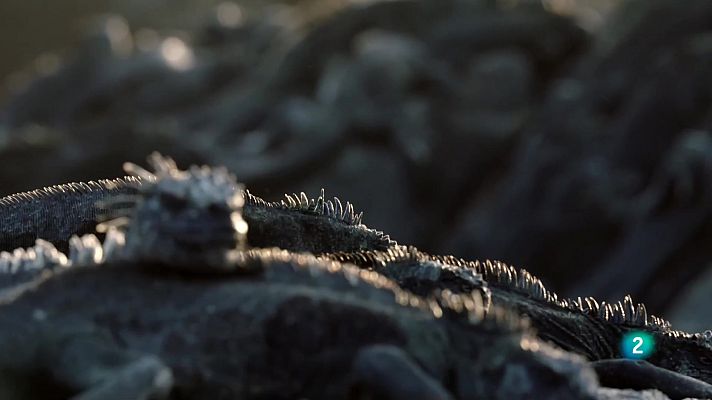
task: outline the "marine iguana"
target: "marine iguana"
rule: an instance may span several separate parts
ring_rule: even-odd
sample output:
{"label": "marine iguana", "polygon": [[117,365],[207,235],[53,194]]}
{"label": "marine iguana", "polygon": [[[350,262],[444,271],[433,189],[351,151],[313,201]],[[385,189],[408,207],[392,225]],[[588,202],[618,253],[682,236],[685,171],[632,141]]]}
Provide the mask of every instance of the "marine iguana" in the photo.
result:
{"label": "marine iguana", "polygon": [[[242,190],[223,169],[194,168],[180,172],[170,160],[152,156],[155,175],[131,165],[127,169],[142,176],[129,219],[120,214],[99,226],[107,232],[103,245],[93,234],[68,239],[69,257],[64,257],[48,242],[41,241],[33,248],[13,254],[8,274],[43,270],[44,274],[0,298],[0,318],[7,329],[0,332],[0,378],[3,398],[30,398],[51,394],[82,399],[129,398],[296,398],[394,398],[444,399],[493,396],[497,398],[529,398],[534,394],[554,398],[594,399],[597,388],[595,376],[580,358],[539,341],[516,314],[487,304],[478,289],[464,295],[441,290],[426,298],[413,295],[380,274],[353,266],[275,248],[245,248],[247,226],[242,219],[243,203]],[[328,219],[359,229],[350,207],[319,200]],[[87,290],[102,294],[102,301],[87,301]],[[201,278],[195,272],[220,274],[223,279]],[[48,273],[47,265],[74,266]],[[104,204],[127,201],[125,196],[106,200]],[[252,199],[248,204],[277,208]],[[301,210],[304,217],[316,211]],[[525,387],[510,385],[513,379]]]}
{"label": "marine iguana", "polygon": [[[264,247],[276,245],[292,253],[283,253],[278,262],[293,264],[297,252],[310,252],[321,257],[309,263],[328,263],[326,269],[340,271],[347,267],[328,259],[357,264],[368,269],[353,274],[375,280],[391,278],[404,288],[424,296],[406,295],[417,304],[428,303],[432,314],[442,316],[443,310],[454,310],[456,316],[466,310],[479,309],[477,321],[488,315],[509,315],[512,308],[527,316],[538,330],[539,337],[593,360],[618,357],[617,345],[621,332],[634,327],[651,331],[659,340],[658,356],[652,362],[683,374],[709,381],[711,374],[704,357],[711,355],[710,334],[689,335],[674,331],[661,319],[647,316],[644,305],[634,305],[630,298],[617,305],[600,305],[593,299],[559,300],[556,295],[546,290],[540,280],[527,273],[496,262],[468,262],[451,257],[432,256],[398,245],[382,233],[366,228],[349,203],[344,207],[338,199],[327,201],[323,195],[309,200],[306,195],[288,196],[286,201],[271,204],[245,191],[243,205],[240,187],[232,181],[226,171],[194,168],[189,172],[179,171],[171,161],[154,154],[150,159],[157,171],[155,175],[129,164],[126,169],[140,177],[50,188],[0,199],[0,221],[16,223],[3,232],[2,246],[41,236],[70,249],[70,257],[63,260],[48,242],[40,242],[32,249],[5,256],[5,269],[27,272],[44,270],[37,258],[55,260],[47,265],[89,264],[133,261],[215,271],[220,270],[263,271],[275,262],[272,250],[244,250],[245,237],[251,246]],[[79,232],[103,214],[118,218],[102,225],[108,232],[103,247],[94,235],[70,239],[62,233],[68,228]],[[50,209],[55,196],[74,199],[73,221],[53,219],[43,223],[41,210]],[[16,218],[34,214],[27,229],[19,226]],[[206,246],[213,241],[227,246]],[[196,221],[206,222],[208,227],[197,226]],[[707,392],[704,385],[694,395]],[[283,238],[296,233],[305,237]],[[491,311],[488,299],[491,295],[494,304]]]}
{"label": "marine iguana", "polygon": [[323,257],[354,264],[377,271],[399,283],[403,287],[417,294],[424,294],[435,289],[448,289],[456,293],[467,292],[476,286],[467,275],[477,274],[483,278],[491,295],[493,304],[515,309],[530,320],[540,338],[554,343],[566,350],[580,354],[593,361],[622,357],[620,343],[624,333],[635,331],[646,331],[654,337],[657,351],[647,360],[655,365],[712,383],[712,331],[692,334],[672,329],[669,322],[659,317],[648,314],[644,304],[635,304],[630,296],[625,296],[623,300],[613,304],[598,301],[592,297],[569,299],[560,299],[555,292],[547,290],[541,280],[522,269],[517,269],[498,261],[467,261],[451,256],[432,256],[411,247],[399,246],[387,251],[367,251],[324,255]]}

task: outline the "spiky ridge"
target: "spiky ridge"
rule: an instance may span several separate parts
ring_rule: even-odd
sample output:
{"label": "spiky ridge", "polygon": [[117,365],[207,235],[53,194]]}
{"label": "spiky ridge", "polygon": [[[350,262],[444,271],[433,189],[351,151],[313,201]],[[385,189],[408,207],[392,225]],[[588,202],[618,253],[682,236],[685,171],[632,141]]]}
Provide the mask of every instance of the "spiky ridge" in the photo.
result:
{"label": "spiky ridge", "polygon": [[[287,282],[292,282],[294,277],[285,277],[275,270],[278,263],[289,268],[295,273],[311,280],[322,278],[336,279],[353,287],[365,286],[392,292],[395,302],[400,305],[425,311],[437,318],[447,315],[463,317],[470,323],[477,324],[484,322],[504,331],[523,331],[528,328],[528,323],[513,313],[498,307],[488,307],[478,290],[467,293],[453,293],[448,290],[437,291],[427,298],[417,296],[403,289],[394,282],[377,272],[307,254],[298,254],[276,249],[253,249],[237,252],[234,261],[240,271],[264,274],[270,280],[289,278]],[[0,272],[9,272],[14,273],[25,270],[40,271],[54,266],[69,267],[90,266],[103,264],[114,259],[125,242],[123,232],[113,229],[108,232],[103,245],[95,235],[73,236],[70,242],[70,257],[60,252],[50,243],[39,240],[36,246],[27,250],[17,249],[12,253],[0,252]]]}
{"label": "spiky ridge", "polygon": [[144,192],[153,191],[170,194],[188,201],[195,207],[207,207],[213,204],[226,204],[235,208],[241,208],[244,203],[242,192],[242,185],[238,184],[234,176],[223,167],[192,166],[187,170],[182,170],[177,167],[175,161],[154,151],[149,157],[149,164],[154,168],[154,172],[150,172],[132,163],[125,163],[124,168],[126,172],[150,183],[139,188]]}
{"label": "spiky ridge", "polygon": [[[326,216],[350,225],[362,225],[363,212],[355,212],[353,205],[349,202],[342,203],[338,197],[331,199],[326,199],[322,188],[320,195],[316,199],[310,198],[303,192],[299,194],[285,194],[286,199],[278,202],[269,202],[249,192],[249,190],[244,190],[244,199],[245,205],[258,206],[311,213],[311,214]],[[97,191],[109,191],[124,187],[130,187],[139,190],[145,186],[146,181],[156,180],[156,175],[142,169],[141,175],[130,175],[120,178],[83,182],[74,182],[50,186],[30,191],[17,193],[0,198],[0,206],[7,206],[28,201],[38,200],[51,195],[62,195],[68,193],[87,193]],[[240,185],[234,185],[227,191],[221,190],[213,192],[212,188],[221,187],[223,183],[229,183],[227,172],[218,174],[219,179],[211,179],[206,167],[197,167],[193,166],[189,172],[195,177],[205,176],[200,185],[193,187],[189,193],[187,185],[181,188],[201,202],[215,196],[223,199],[233,196],[234,190]],[[161,166],[163,174],[175,178],[174,174]],[[182,181],[186,179],[184,175],[177,178]],[[138,173],[135,167],[129,167],[134,172]],[[222,171],[222,169],[213,169],[213,172]],[[390,240],[389,236],[384,234],[383,237]],[[179,171],[185,173],[188,171]],[[219,195],[213,193],[222,193]]]}
{"label": "spiky ridge", "polygon": [[[337,198],[327,199],[323,190],[317,198],[308,198],[304,193],[285,196],[286,200],[278,202],[266,201],[241,188],[224,168],[192,167],[187,171],[180,171],[172,160],[155,153],[149,159],[156,172],[150,172],[132,163],[126,163],[125,168],[130,175],[124,178],[63,184],[11,195],[0,199],[0,207],[7,206],[5,219],[11,224],[19,215],[35,215],[35,227],[28,228],[24,231],[0,233],[0,240],[4,250],[31,246],[34,238],[20,240],[23,234],[36,233],[35,237],[47,239],[64,251],[68,248],[68,239],[75,233],[91,233],[90,221],[101,222],[100,228],[105,229],[108,225],[120,226],[126,223],[138,201],[153,191],[172,193],[197,205],[225,202],[244,207],[243,218],[248,218],[256,208],[268,211],[272,209],[321,217],[343,224],[349,229],[353,228],[369,238],[369,248],[386,249],[398,244],[386,234],[363,225],[363,213],[355,211],[353,205]],[[77,216],[69,221],[78,221],[77,226],[62,226],[60,221],[54,221],[54,225],[49,226],[50,233],[45,232],[44,226],[50,217],[32,212],[48,204],[55,204],[61,211],[63,202],[68,207],[78,204],[82,209],[81,221]],[[315,250],[316,254],[333,249]],[[10,206],[19,207],[13,211]]]}
{"label": "spiky ridge", "polygon": [[55,248],[53,244],[37,238],[35,245],[26,249],[18,248],[11,252],[0,252],[0,297],[15,293],[15,289],[22,291],[25,284],[31,282],[39,277],[68,270],[72,267],[79,267],[103,264],[115,258],[125,244],[123,233],[113,229],[107,233],[103,245],[95,235],[91,234],[84,235],[80,237],[75,235],[69,241],[69,256]]}
{"label": "spiky ridge", "polygon": [[362,225],[363,212],[356,213],[353,206],[349,201],[342,203],[338,197],[333,197],[333,199],[326,199],[324,189],[321,189],[320,194],[317,198],[309,198],[303,191],[299,194],[285,194],[286,199],[278,202],[268,202],[252,194],[247,190],[245,190],[245,200],[247,205],[256,205],[273,208],[298,211],[329,217],[341,222],[351,225]]}
{"label": "spiky ridge", "polygon": [[[122,178],[57,185],[0,198],[0,206],[11,206],[26,202],[37,201],[49,196],[62,196],[69,193],[76,194],[106,192],[108,197],[124,188],[132,188],[142,192],[159,189],[188,198],[196,204],[208,205],[217,202],[227,202],[236,206],[254,206],[299,212],[326,217],[353,226],[362,226],[363,213],[355,213],[352,203],[343,204],[338,198],[326,199],[323,189],[317,198],[309,198],[305,193],[285,195],[286,200],[278,202],[268,202],[242,189],[225,169],[193,166],[189,171],[180,171],[172,160],[153,153],[149,159],[155,170],[154,174],[132,164],[126,164],[125,169],[133,175]],[[385,251],[365,251],[350,253],[326,253],[323,258],[367,266],[378,266],[405,261],[417,262],[430,261],[475,271],[491,284],[502,286],[541,301],[566,309],[579,312],[602,320],[634,327],[645,327],[675,338],[688,340],[712,348],[712,331],[694,334],[672,330],[669,322],[661,318],[648,314],[644,304],[635,304],[630,296],[616,303],[599,302],[594,298],[559,299],[555,292],[546,289],[542,281],[525,270],[512,267],[498,261],[467,261],[451,256],[431,256],[411,247],[399,246],[382,232],[374,231],[389,246]],[[70,265],[100,264],[124,245],[124,237],[114,231],[103,245],[92,235],[70,239]],[[0,271],[11,272],[45,268],[54,264],[55,249],[50,243],[39,243],[29,250],[18,250],[0,255]],[[54,254],[51,258],[37,257],[38,251],[42,254]],[[440,292],[437,296],[450,298],[452,293]],[[114,206],[122,199],[115,199],[110,201]]]}
{"label": "spiky ridge", "polygon": [[124,243],[123,233],[112,229],[107,234],[103,243],[93,234],[72,237],[69,242],[69,256],[56,249],[51,243],[40,239],[37,240],[35,246],[26,249],[20,248],[16,249],[12,252],[0,252],[0,273],[12,274],[45,270],[57,267],[85,266],[102,264],[114,258]]}
{"label": "spiky ridge", "polygon": [[83,182],[75,182],[50,186],[30,191],[17,193],[0,198],[0,206],[9,206],[19,204],[23,202],[42,200],[44,198],[49,196],[64,195],[70,193],[75,193],[80,194],[101,191],[108,192],[123,187],[140,185],[141,179],[135,176],[126,176],[122,178]]}
{"label": "spiky ridge", "polygon": [[367,251],[355,253],[339,253],[324,255],[324,257],[344,262],[350,262],[362,266],[378,269],[394,263],[414,263],[428,261],[435,261],[460,268],[470,269],[481,275],[488,284],[505,288],[554,306],[584,314],[611,323],[633,327],[643,327],[674,338],[691,341],[699,345],[712,348],[712,330],[693,334],[672,329],[669,322],[653,315],[648,315],[645,305],[641,303],[634,303],[630,295],[626,295],[623,300],[615,303],[598,302],[594,297],[578,297],[574,299],[564,298],[560,299],[556,293],[547,289],[541,280],[524,269],[518,269],[499,261],[468,261],[452,256],[431,255],[421,252],[413,247],[397,246],[386,251]]}
{"label": "spiky ridge", "polygon": [[[290,283],[295,277],[285,277],[276,270],[275,264],[282,264],[300,276],[313,280],[320,278],[334,279],[354,287],[361,285],[392,292],[395,302],[401,306],[419,309],[440,318],[446,315],[465,318],[468,322],[473,324],[486,323],[499,330],[510,332],[524,332],[528,327],[528,321],[505,309],[489,305],[480,292],[475,290],[469,293],[454,293],[448,290],[438,290],[426,298],[417,296],[403,289],[393,281],[374,271],[308,254],[297,254],[277,248],[273,249],[252,249],[236,252],[234,260],[238,271],[261,273],[271,280],[288,278]],[[115,229],[109,230],[103,243],[94,235],[73,236],[70,241],[69,257],[60,252],[50,243],[38,239],[37,245],[28,249],[17,249],[12,253],[0,252],[0,272],[14,273],[27,270],[38,271],[50,269],[56,266],[67,267],[78,267],[100,265],[121,257],[121,251],[125,243],[124,233]]]}
{"label": "spiky ridge", "polygon": [[116,229],[109,229],[103,243],[94,234],[89,234],[81,236],[74,236],[70,239],[69,256],[69,266],[83,266],[100,265],[112,260],[120,258],[126,242],[124,233]]}
{"label": "spiky ridge", "polygon": [[[125,234],[125,243],[121,249],[122,256],[130,260],[154,262],[161,265],[184,269],[198,268],[205,271],[230,270],[233,264],[231,260],[233,253],[246,247],[247,224],[242,217],[243,197],[242,192],[243,188],[225,168],[217,168],[192,166],[186,170],[179,169],[173,160],[154,152],[147,158],[154,171],[150,172],[134,164],[124,163],[125,171],[140,178],[143,183],[140,187],[133,206],[120,218],[102,223],[97,229],[115,228]],[[193,229],[200,229],[204,226],[217,228],[196,235]],[[202,246],[196,252],[191,245]]]}
{"label": "spiky ridge", "polygon": [[[402,288],[394,281],[375,271],[363,269],[351,264],[338,262],[325,257],[308,254],[298,254],[278,249],[251,249],[239,253],[237,263],[247,270],[261,269],[269,280],[280,279],[280,274],[274,273],[275,264],[280,263],[288,265],[293,272],[312,280],[318,277],[336,279],[351,286],[363,285],[392,292],[397,303],[402,306],[417,308],[432,314],[436,319],[447,315],[461,317],[474,324],[485,323],[499,330],[511,332],[523,332],[529,328],[528,321],[520,317],[515,313],[500,307],[488,306],[479,291],[472,291],[468,293],[454,293],[448,290],[439,290],[426,297],[417,296]],[[295,277],[281,277],[292,283]]]}
{"label": "spiky ridge", "polygon": [[0,273],[11,274],[16,274],[24,272],[34,272],[49,268],[69,266],[69,261],[66,255],[56,249],[51,243],[38,239],[34,246],[26,249],[20,248],[16,249],[12,252],[0,252]]}
{"label": "spiky ridge", "polygon": [[[330,222],[329,226],[334,230],[341,231],[349,237],[357,238],[361,236],[369,238],[371,249],[385,250],[399,245],[383,232],[369,228],[362,223],[363,212],[356,213],[352,204],[348,202],[343,203],[336,196],[332,199],[327,199],[322,188],[319,196],[315,198],[310,198],[303,192],[291,195],[285,193],[285,200],[273,202],[267,201],[245,190],[244,194],[245,202],[244,212],[245,219],[253,223],[255,215],[261,215],[254,209],[261,209],[276,215],[285,212],[291,214],[297,213],[310,217],[325,218]],[[309,250],[316,254],[331,252],[333,248],[327,250]],[[272,245],[263,242],[262,246]],[[344,226],[343,230],[338,226]],[[304,251],[304,249],[297,250]]]}
{"label": "spiky ridge", "polygon": [[410,246],[395,245],[384,251],[369,250],[365,251],[348,253],[341,252],[325,254],[321,258],[334,260],[347,263],[353,263],[360,266],[373,267],[385,267],[387,264],[405,262],[417,262],[422,260],[422,253],[414,247]]}
{"label": "spiky ridge", "polygon": [[570,299],[565,298],[559,299],[558,295],[552,291],[547,289],[541,280],[524,269],[518,269],[499,261],[485,260],[466,261],[452,256],[435,256],[423,254],[425,258],[438,260],[444,263],[464,268],[471,268],[484,276],[485,280],[491,284],[505,287],[526,295],[534,299],[561,307],[569,310],[576,311],[604,320],[620,324],[626,324],[632,326],[649,326],[663,330],[669,329],[670,323],[655,316],[649,317],[644,304],[634,304],[630,296],[625,296],[623,302],[608,304],[604,302],[599,302],[593,297]]}

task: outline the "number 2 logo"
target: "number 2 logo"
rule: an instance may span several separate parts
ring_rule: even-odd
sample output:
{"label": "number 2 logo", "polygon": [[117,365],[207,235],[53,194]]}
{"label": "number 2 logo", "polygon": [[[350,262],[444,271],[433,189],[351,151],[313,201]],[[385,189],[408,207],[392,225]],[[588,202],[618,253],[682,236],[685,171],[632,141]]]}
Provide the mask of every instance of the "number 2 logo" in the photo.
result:
{"label": "number 2 logo", "polygon": [[643,351],[639,348],[643,345],[644,341],[642,337],[638,336],[637,336],[633,338],[633,342],[637,344],[633,347],[632,352],[634,354],[643,354]]}
{"label": "number 2 logo", "polygon": [[654,336],[647,332],[643,331],[633,331],[631,332],[627,332],[621,339],[621,355],[626,358],[633,359],[645,359],[651,356],[655,350],[655,340]]}

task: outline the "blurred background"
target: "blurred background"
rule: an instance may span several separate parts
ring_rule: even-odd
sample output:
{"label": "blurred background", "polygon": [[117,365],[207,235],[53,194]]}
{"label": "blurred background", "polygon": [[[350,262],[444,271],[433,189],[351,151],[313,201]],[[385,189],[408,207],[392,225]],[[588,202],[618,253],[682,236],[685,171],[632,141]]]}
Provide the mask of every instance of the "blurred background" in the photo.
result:
{"label": "blurred background", "polygon": [[153,149],[174,157],[181,163],[225,164],[255,193],[271,201],[296,190],[315,196],[321,187],[365,212],[364,223],[390,234],[393,239],[435,253],[447,253],[471,259],[498,259],[535,273],[560,294],[618,300],[627,293],[672,321],[674,327],[696,331],[712,328],[712,73],[712,3],[707,0],[372,0],[215,1],[211,0],[65,0],[61,1],[2,0],[0,8],[0,196],[62,182],[120,176],[123,161],[142,163]]}

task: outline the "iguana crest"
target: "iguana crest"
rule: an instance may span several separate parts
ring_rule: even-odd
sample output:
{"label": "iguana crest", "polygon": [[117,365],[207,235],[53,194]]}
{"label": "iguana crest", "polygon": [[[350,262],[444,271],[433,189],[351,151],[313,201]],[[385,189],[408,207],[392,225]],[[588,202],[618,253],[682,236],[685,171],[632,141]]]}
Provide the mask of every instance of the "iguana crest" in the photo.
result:
{"label": "iguana crest", "polygon": [[[0,255],[0,270],[8,272],[1,282],[17,280],[12,276],[39,272],[57,267],[91,265],[123,260],[142,265],[201,272],[232,271],[257,273],[269,279],[325,279],[337,286],[365,284],[369,286],[389,288],[399,304],[426,309],[435,317],[493,326],[498,331],[527,331],[530,321],[540,336],[569,350],[596,359],[618,357],[616,341],[621,332],[640,329],[654,333],[666,350],[658,365],[705,379],[709,378],[702,370],[692,373],[689,366],[703,363],[707,353],[712,350],[712,332],[692,334],[673,330],[667,321],[648,314],[645,305],[634,303],[630,295],[615,303],[600,302],[591,297],[570,299],[560,298],[532,274],[497,261],[468,261],[451,256],[434,256],[392,241],[387,236],[362,224],[362,214],[354,212],[351,203],[344,204],[337,198],[328,201],[323,192],[316,198],[308,198],[304,193],[287,196],[282,202],[268,202],[247,192],[225,168],[194,167],[181,171],[172,160],[155,153],[149,158],[153,173],[133,164],[124,164],[129,178],[90,185],[80,184],[64,185],[8,197],[0,201],[10,219],[20,210],[29,212],[67,192],[67,200],[91,206],[97,199],[101,204],[95,209],[112,217],[97,226],[107,234],[102,244],[94,234],[70,237],[54,236],[56,243],[68,242],[69,256],[65,256],[50,243],[39,239],[33,247]],[[593,329],[595,337],[578,337],[577,324]],[[309,266],[295,274],[288,269],[301,265]],[[42,220],[34,225],[38,236],[42,233]],[[688,355],[675,356],[684,347]]]}

